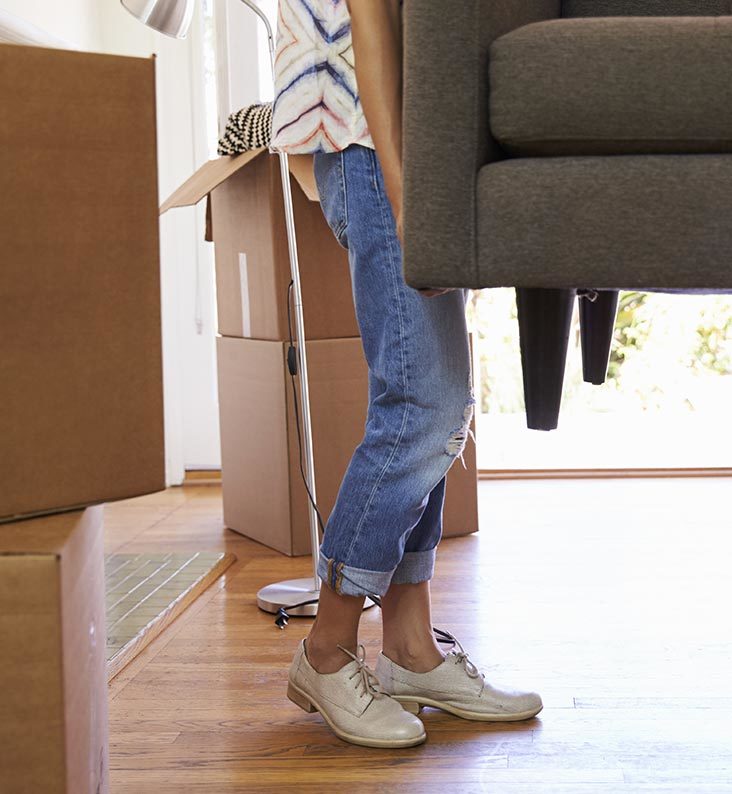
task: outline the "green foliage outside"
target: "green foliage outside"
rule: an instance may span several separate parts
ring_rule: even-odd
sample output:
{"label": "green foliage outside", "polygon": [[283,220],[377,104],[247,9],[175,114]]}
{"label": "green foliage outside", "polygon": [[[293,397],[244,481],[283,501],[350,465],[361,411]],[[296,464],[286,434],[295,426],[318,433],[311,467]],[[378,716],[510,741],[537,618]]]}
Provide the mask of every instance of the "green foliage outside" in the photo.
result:
{"label": "green foliage outside", "polygon": [[[708,296],[621,292],[615,335],[611,353],[606,384],[598,388],[582,381],[578,310],[574,313],[563,400],[563,412],[610,411],[728,411],[732,392],[732,295]],[[515,292],[507,289],[487,289],[472,292],[467,314],[477,348],[476,362],[480,367],[480,409],[490,413],[511,413],[523,411],[523,392]]]}

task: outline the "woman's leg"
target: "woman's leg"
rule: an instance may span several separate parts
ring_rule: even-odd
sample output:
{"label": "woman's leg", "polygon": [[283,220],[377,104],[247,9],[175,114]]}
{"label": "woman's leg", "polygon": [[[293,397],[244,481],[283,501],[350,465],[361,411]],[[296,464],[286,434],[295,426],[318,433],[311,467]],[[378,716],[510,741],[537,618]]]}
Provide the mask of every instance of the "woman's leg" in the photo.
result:
{"label": "woman's leg", "polygon": [[430,580],[433,570],[421,571],[415,561],[419,560],[421,550],[432,548],[438,544],[442,533],[442,517],[447,477],[443,477],[430,493],[427,505],[420,520],[411,533],[407,542],[404,555],[394,575],[389,589],[382,600],[383,641],[382,650],[385,655],[405,668],[419,672],[431,670],[441,663],[444,657],[435,639],[432,629],[430,590]]}
{"label": "woman's leg", "polygon": [[355,655],[358,643],[358,627],[363,608],[364,597],[340,595],[330,588],[324,585],[320,590],[317,615],[306,641],[306,652],[308,659],[318,673],[333,673],[341,668],[351,660],[338,648],[339,644]]}
{"label": "woman's leg", "polygon": [[419,673],[430,671],[442,663],[444,656],[435,639],[432,629],[430,590],[430,581],[423,581],[415,584],[392,584],[382,600],[383,638],[383,653],[390,659],[406,669]]}
{"label": "woman's leg", "polygon": [[[405,285],[401,250],[376,151],[354,144],[342,152],[316,154],[314,169],[324,215],[340,243],[348,248],[354,303],[369,373],[369,405],[363,439],[354,452],[327,523],[319,557],[318,574],[322,582],[318,616],[309,637],[299,644],[288,673],[288,697],[306,711],[319,710],[340,738],[371,746],[414,746],[426,738],[423,724],[384,692],[376,675],[365,665],[365,650],[358,643],[357,633],[364,595],[385,595],[392,583],[412,585],[430,581],[440,532],[445,473],[463,449],[474,403],[465,312],[465,291],[456,291],[430,298]],[[407,607],[396,603],[397,594],[427,621],[422,586],[398,588],[387,599],[387,610],[401,617]]]}
{"label": "woman's leg", "polygon": [[[353,454],[327,524],[321,550],[319,573],[324,584],[343,596],[385,595],[395,575],[397,583],[414,583],[431,579],[436,545],[440,539],[444,475],[462,451],[473,410],[472,376],[465,312],[466,290],[457,290],[435,297],[424,297],[404,282],[401,249],[376,152],[355,144],[338,154],[316,155],[315,172],[326,217],[338,238],[348,248],[355,307],[370,378],[370,400],[363,440]],[[429,519],[423,520],[430,504]]]}

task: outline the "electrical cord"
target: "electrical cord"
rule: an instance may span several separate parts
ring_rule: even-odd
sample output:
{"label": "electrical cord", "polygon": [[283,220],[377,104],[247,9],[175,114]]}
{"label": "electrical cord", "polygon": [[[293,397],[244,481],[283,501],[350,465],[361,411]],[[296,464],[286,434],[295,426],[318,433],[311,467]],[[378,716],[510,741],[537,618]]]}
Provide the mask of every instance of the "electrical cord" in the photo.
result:
{"label": "electrical cord", "polygon": [[[289,344],[287,355],[287,363],[291,381],[297,438],[299,453],[299,466],[302,479],[309,499],[315,510],[321,532],[325,533],[324,523],[320,512],[309,488],[303,465],[303,455],[297,394],[295,383],[295,377],[298,373],[297,354],[293,338],[291,311],[291,295],[294,282],[292,279],[288,286],[287,309]],[[287,626],[290,618],[288,612],[301,607],[317,604],[320,600],[317,598],[284,607],[280,607],[275,618],[275,625],[282,630]],[[436,627],[431,627],[437,642],[453,646],[457,643],[455,637],[449,632]],[[377,594],[367,593],[368,597],[381,609],[381,599]],[[362,586],[350,579],[342,570],[339,574],[358,587],[362,588]]]}

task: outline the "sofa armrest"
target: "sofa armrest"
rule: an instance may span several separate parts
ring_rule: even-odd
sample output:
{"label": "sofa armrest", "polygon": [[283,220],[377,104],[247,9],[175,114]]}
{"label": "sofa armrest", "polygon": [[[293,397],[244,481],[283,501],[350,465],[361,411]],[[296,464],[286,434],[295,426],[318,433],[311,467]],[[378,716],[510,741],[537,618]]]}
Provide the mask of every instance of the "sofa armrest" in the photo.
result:
{"label": "sofa armrest", "polygon": [[488,112],[488,50],[493,40],[525,24],[560,17],[561,0],[461,0],[452,4],[430,0],[407,0],[404,4],[404,139],[404,274],[407,284],[416,288],[432,286],[480,288],[477,265],[476,228],[476,178],[481,166],[505,156],[490,135]]}

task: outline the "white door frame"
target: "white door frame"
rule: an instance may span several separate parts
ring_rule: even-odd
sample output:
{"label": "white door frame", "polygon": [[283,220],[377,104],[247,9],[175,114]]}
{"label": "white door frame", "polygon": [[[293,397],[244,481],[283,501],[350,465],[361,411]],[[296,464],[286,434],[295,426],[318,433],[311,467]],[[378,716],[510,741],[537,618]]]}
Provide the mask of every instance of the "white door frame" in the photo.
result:
{"label": "white door frame", "polygon": [[[161,271],[166,459],[166,480],[168,485],[183,484],[186,468],[221,468],[215,349],[216,324],[214,271],[212,245],[204,241],[205,201],[197,207],[171,210],[161,218]],[[154,48],[157,53],[157,78],[160,197],[163,201],[210,157],[206,131],[206,109],[203,60],[203,16],[201,4],[197,5],[189,37],[182,41],[155,36]]]}

